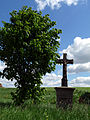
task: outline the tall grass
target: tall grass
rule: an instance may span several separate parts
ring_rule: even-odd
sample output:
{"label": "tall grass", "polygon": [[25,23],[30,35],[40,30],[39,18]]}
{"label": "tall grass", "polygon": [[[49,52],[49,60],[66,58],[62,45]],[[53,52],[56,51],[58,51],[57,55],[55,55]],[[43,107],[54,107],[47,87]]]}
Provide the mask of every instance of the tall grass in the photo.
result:
{"label": "tall grass", "polygon": [[56,106],[56,93],[54,89],[55,88],[46,88],[46,94],[44,97],[43,95],[43,99],[40,103],[36,104],[31,104],[33,103],[29,100],[25,102],[25,104],[19,107],[15,107],[12,103],[10,92],[15,91],[15,89],[5,88],[0,88],[0,120],[90,120],[90,106],[85,104],[80,104],[77,102],[80,95],[85,91],[90,91],[90,88],[76,88],[76,89],[74,93],[74,99],[73,108],[71,109],[67,109],[65,110],[61,109],[57,109]]}

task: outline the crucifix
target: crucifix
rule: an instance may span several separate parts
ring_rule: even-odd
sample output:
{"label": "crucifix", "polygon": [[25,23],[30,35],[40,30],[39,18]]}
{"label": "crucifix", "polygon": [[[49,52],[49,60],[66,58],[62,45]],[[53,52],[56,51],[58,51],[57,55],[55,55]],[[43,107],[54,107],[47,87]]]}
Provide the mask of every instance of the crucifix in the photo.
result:
{"label": "crucifix", "polygon": [[68,81],[67,78],[67,64],[73,64],[73,59],[69,60],[67,58],[67,53],[63,53],[63,59],[58,59],[56,63],[61,64],[63,64],[63,75],[62,82],[62,86],[66,86],[67,87],[68,86],[67,81]]}

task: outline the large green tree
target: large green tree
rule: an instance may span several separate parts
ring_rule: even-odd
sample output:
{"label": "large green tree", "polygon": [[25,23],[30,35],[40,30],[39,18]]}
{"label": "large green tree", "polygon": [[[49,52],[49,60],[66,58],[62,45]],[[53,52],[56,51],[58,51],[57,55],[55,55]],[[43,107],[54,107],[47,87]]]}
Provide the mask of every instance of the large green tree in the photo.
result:
{"label": "large green tree", "polygon": [[57,53],[57,50],[60,44],[58,44],[60,43],[56,40],[59,39],[59,35],[58,34],[62,32],[60,29],[53,28],[56,23],[56,22],[50,20],[49,15],[42,16],[42,13],[31,9],[30,6],[28,9],[25,5],[21,10],[17,11],[15,10],[10,13],[11,17],[10,18],[10,23],[4,22],[3,21],[4,27],[0,28],[0,60],[4,62],[6,66],[6,68],[2,71],[4,72],[0,72],[0,77],[4,77],[9,80],[13,81],[15,79],[16,81],[15,86],[17,87],[16,92],[12,94],[13,96],[14,102],[18,105],[22,104],[26,100],[30,98],[31,98],[35,101],[37,99],[38,99],[42,92],[42,88],[39,86],[42,84],[41,80],[42,76],[46,74],[47,72],[50,73],[50,72],[55,70],[56,60],[59,56]]}

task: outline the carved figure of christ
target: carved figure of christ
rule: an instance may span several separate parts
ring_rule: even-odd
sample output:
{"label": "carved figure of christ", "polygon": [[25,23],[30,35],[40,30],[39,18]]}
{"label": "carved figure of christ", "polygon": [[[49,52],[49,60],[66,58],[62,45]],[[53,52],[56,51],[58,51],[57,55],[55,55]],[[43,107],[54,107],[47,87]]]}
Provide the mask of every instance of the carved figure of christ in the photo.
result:
{"label": "carved figure of christ", "polygon": [[69,60],[67,58],[67,53],[63,53],[63,59],[58,59],[57,62],[59,64],[63,64],[63,72],[62,85],[63,86],[67,87],[68,85],[67,80],[68,82],[67,77],[67,64],[73,64],[73,59]]}

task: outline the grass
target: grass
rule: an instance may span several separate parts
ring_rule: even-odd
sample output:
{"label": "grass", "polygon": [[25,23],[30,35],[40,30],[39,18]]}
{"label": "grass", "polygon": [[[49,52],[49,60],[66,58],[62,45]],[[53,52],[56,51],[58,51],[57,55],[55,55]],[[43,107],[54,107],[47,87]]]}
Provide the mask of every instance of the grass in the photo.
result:
{"label": "grass", "polygon": [[47,95],[43,96],[43,100],[38,104],[32,104],[29,99],[23,106],[17,107],[13,106],[11,98],[10,92],[15,91],[15,89],[9,88],[0,88],[0,120],[90,120],[90,105],[83,104],[79,104],[78,101],[80,95],[86,91],[90,92],[90,88],[76,88],[75,93],[74,91],[74,96],[73,101],[74,101],[72,110],[68,109],[65,110],[61,109],[57,109],[56,106],[56,93],[54,89],[55,88],[46,88],[46,94]]}

